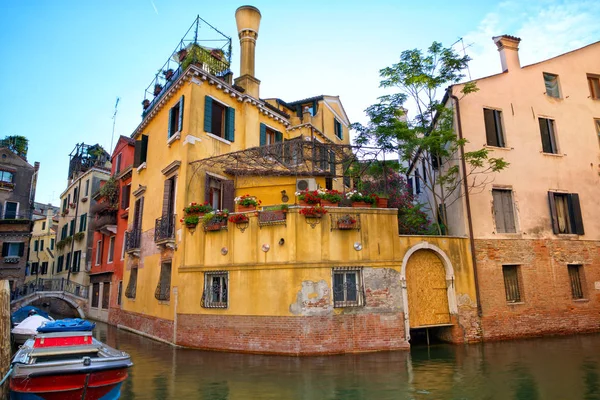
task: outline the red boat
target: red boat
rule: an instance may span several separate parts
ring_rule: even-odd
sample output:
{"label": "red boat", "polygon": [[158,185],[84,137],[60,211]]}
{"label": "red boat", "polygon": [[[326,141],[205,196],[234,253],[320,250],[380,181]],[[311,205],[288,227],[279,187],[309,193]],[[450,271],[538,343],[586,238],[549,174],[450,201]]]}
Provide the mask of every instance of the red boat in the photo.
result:
{"label": "red boat", "polygon": [[[12,363],[13,371],[10,378],[10,398],[16,400],[111,400],[119,398],[122,384],[128,376],[127,369],[133,365],[128,354],[114,349],[93,338],[91,331],[68,331],[69,326],[62,321],[57,321],[42,327],[46,332],[37,334],[34,339],[29,339],[16,353]],[[59,324],[59,329],[53,329],[51,324]]]}

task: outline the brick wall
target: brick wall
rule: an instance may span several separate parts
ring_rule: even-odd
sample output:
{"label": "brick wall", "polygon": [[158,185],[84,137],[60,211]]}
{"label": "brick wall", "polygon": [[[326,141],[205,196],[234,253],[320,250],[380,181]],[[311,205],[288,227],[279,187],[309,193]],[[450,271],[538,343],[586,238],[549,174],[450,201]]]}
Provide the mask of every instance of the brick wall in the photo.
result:
{"label": "brick wall", "polygon": [[[475,240],[481,299],[483,314],[482,323],[484,340],[497,339],[505,339],[552,334],[569,334],[596,331],[600,331],[600,290],[596,290],[593,282],[600,281],[600,242],[562,239],[558,240]],[[507,264],[519,265],[519,283],[522,302],[510,304],[506,299],[502,266]],[[567,264],[582,264],[584,269],[581,276],[584,300],[573,300]]]}
{"label": "brick wall", "polygon": [[304,316],[282,317],[268,316],[194,315],[178,314],[177,341],[178,345],[211,350],[226,350],[231,351],[299,355],[348,353],[355,352],[408,349],[409,345],[405,340],[403,313],[391,313],[387,314],[349,314],[322,316]]}
{"label": "brick wall", "polygon": [[136,330],[141,332],[161,339],[172,343],[173,335],[173,321],[158,318],[147,315],[121,310],[120,311],[118,316],[119,324]]}

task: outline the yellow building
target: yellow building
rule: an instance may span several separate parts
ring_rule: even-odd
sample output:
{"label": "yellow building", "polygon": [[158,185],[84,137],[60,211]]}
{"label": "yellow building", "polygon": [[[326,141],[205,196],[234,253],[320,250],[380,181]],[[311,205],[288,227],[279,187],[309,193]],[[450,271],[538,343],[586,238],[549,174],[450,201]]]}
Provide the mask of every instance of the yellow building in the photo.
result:
{"label": "yellow building", "polygon": [[[126,242],[125,295],[119,325],[171,343],[198,348],[294,354],[336,353],[407,348],[411,329],[429,325],[457,327],[446,334],[454,341],[475,340],[477,335],[472,319],[475,298],[467,242],[459,238],[400,238],[398,234],[396,210],[332,207],[323,218],[308,218],[302,215],[295,196],[297,190],[324,188],[348,191],[350,183],[343,172],[353,155],[350,145],[348,118],[338,96],[321,96],[290,102],[275,98],[260,99],[260,82],[255,76],[254,61],[261,16],[256,7],[242,6],[235,13],[241,49],[241,76],[233,80],[226,53],[192,43],[174,54],[182,64],[175,72],[166,64],[164,81],[153,81],[155,98],[144,102],[143,120],[133,134],[136,147]],[[245,214],[249,218],[245,224],[226,223],[217,231],[186,227],[181,221],[184,208],[193,202],[210,204],[216,209],[235,210],[234,198],[248,193],[262,201],[262,210]],[[411,323],[406,305],[422,285],[435,298],[428,314],[415,310]],[[428,268],[430,281],[413,278],[412,291],[406,289],[407,276],[420,265]],[[346,215],[356,221],[350,230],[339,229],[338,220]],[[289,211],[281,210],[280,204],[289,205]]]}
{"label": "yellow building", "polygon": [[30,249],[28,270],[25,280],[26,284],[39,278],[46,279],[53,279],[55,267],[55,254],[56,236],[58,220],[55,216],[55,209],[49,208],[45,211],[45,215],[34,215],[29,250]]}

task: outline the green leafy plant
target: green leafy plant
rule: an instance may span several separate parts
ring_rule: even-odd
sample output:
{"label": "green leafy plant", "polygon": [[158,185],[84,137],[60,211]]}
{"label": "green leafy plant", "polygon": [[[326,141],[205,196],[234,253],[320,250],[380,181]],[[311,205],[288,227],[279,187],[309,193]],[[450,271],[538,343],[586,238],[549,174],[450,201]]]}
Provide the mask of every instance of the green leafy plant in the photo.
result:
{"label": "green leafy plant", "polygon": [[338,203],[342,201],[342,193],[336,190],[319,189],[318,191],[319,193],[319,197],[324,200],[328,201],[332,203]]}
{"label": "green leafy plant", "polygon": [[234,199],[235,203],[240,206],[247,207],[255,206],[255,207],[261,204],[261,201],[256,198],[255,196],[251,196],[248,194],[241,196]]}
{"label": "green leafy plant", "polygon": [[229,216],[229,211],[225,209],[226,210],[217,210],[206,214],[202,217],[202,221],[204,225],[216,224],[226,222]]}
{"label": "green leafy plant", "polygon": [[98,194],[108,205],[107,211],[114,211],[118,210],[119,206],[119,185],[117,180],[115,177],[111,177],[105,182],[103,186],[99,189]]}
{"label": "green leafy plant", "polygon": [[186,215],[189,214],[202,214],[213,211],[213,209],[211,205],[207,202],[200,204],[193,202],[188,206],[183,210]]}
{"label": "green leafy plant", "polygon": [[198,224],[200,220],[200,218],[198,215],[194,214],[192,215],[188,215],[181,219],[180,220],[181,223],[183,223],[188,226],[194,226]]}
{"label": "green leafy plant", "polygon": [[78,241],[78,242],[84,239],[85,235],[85,233],[83,232],[78,232],[73,235],[74,240]]}

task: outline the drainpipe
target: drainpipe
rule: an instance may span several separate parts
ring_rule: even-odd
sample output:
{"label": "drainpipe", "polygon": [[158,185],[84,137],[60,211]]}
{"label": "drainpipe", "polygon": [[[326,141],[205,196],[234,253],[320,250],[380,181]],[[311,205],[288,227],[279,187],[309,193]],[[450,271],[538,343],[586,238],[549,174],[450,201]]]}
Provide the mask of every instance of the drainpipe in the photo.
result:
{"label": "drainpipe", "polygon": [[[472,260],[477,307],[477,313],[480,318],[482,315],[482,311],[478,278],[477,265],[473,233],[472,215],[471,212],[469,192],[468,182],[466,176],[466,163],[464,157],[464,147],[460,146],[461,165],[464,175],[463,183],[464,185],[466,209],[467,215],[469,235],[470,241],[469,239]],[[456,108],[458,137],[461,141],[463,139],[459,100],[455,95],[450,92],[450,96],[453,100]],[[447,90],[451,91],[451,87]]]}

